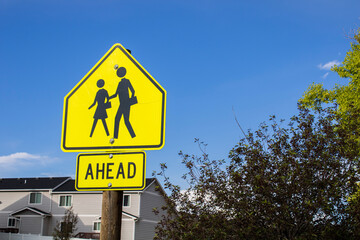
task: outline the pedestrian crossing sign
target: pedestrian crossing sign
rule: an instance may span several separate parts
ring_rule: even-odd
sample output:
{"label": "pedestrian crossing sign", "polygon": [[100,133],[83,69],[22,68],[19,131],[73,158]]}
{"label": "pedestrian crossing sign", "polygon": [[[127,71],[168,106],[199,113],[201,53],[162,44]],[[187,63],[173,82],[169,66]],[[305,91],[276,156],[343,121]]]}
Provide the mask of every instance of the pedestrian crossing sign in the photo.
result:
{"label": "pedestrian crossing sign", "polygon": [[87,151],[106,151],[140,149],[160,149],[164,146],[165,130],[166,92],[161,86],[133,57],[128,50],[116,43],[64,98],[61,147],[64,152]]}

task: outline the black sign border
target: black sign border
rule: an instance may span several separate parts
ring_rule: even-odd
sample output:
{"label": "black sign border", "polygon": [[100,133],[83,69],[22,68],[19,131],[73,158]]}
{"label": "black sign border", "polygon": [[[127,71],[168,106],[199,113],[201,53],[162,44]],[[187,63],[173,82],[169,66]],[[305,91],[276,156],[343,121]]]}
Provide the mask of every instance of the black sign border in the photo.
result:
{"label": "black sign border", "polygon": [[[77,156],[77,160],[76,164],[77,168],[76,170],[75,185],[76,190],[83,191],[87,191],[85,190],[92,191],[99,191],[124,190],[132,190],[136,191],[136,190],[140,191],[144,189],[145,188],[146,176],[146,166],[145,168],[146,162],[146,156],[145,152],[129,152],[123,153],[116,152],[112,153],[86,153],[80,154]],[[115,155],[124,155],[135,154],[139,154],[143,155],[143,173],[142,184],[141,186],[133,187],[122,187],[98,188],[84,188],[78,187],[79,166],[80,166],[79,162],[81,156],[86,156],[103,155],[109,157],[110,154]]]}
{"label": "black sign border", "polygon": [[[63,129],[62,148],[66,151],[86,150],[99,151],[104,150],[125,149],[160,149],[164,145],[165,117],[165,101],[166,96],[165,92],[155,80],[141,67],[129,53],[129,52],[120,45],[116,44],[108,53],[92,70],[81,82],[81,83],[76,86],[65,99],[64,122]],[[157,88],[162,94],[161,132],[160,143],[155,145],[138,145],[134,146],[130,145],[124,146],[116,146],[115,144],[110,146],[85,147],[67,147],[66,144],[67,115],[68,111],[68,100],[87,80],[116,49],[120,49],[132,62]]]}

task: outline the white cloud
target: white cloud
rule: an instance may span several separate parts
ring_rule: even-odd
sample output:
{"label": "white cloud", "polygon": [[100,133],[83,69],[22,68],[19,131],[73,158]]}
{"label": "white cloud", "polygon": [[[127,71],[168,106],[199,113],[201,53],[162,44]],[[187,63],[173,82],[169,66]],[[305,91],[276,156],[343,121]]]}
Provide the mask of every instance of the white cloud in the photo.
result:
{"label": "white cloud", "polygon": [[329,74],[329,72],[325,73],[322,77],[324,80]]}
{"label": "white cloud", "polygon": [[25,152],[19,152],[11,154],[0,156],[0,177],[9,177],[32,176],[40,176],[42,172],[55,171],[57,170],[49,170],[57,166],[59,159],[55,157],[50,157],[45,155],[33,154]]}
{"label": "white cloud", "polygon": [[44,157],[38,156],[40,155],[35,155],[24,152],[20,152],[12,154],[5,156],[0,156],[0,164],[9,164],[16,163],[29,162],[43,158]]}
{"label": "white cloud", "polygon": [[335,65],[339,65],[340,63],[339,61],[335,60],[329,62],[328,63],[322,64],[320,64],[318,65],[319,69],[324,70],[329,70]]}
{"label": "white cloud", "polygon": [[37,155],[32,154],[24,152],[17,152],[19,153],[14,153],[9,155],[1,156],[0,157],[0,163],[1,167],[0,169],[0,173],[5,173],[8,171],[13,171],[21,168],[26,167],[26,169],[36,168],[47,165],[51,163],[57,159],[52,159],[47,156]]}

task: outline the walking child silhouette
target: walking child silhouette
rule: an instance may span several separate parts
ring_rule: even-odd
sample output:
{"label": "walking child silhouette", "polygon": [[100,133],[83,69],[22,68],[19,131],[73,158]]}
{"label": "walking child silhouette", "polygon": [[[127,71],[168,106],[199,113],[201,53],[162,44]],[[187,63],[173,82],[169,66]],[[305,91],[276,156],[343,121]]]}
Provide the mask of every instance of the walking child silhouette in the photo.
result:
{"label": "walking child silhouette", "polygon": [[[124,121],[128,131],[130,134],[132,138],[136,137],[135,133],[133,129],[129,120],[130,116],[130,106],[138,102],[135,96],[135,91],[129,80],[125,78],[123,78],[126,74],[126,68],[122,67],[121,67],[117,69],[117,77],[122,78],[118,85],[116,92],[111,97],[110,95],[109,99],[116,98],[114,97],[118,96],[120,104],[118,110],[116,114],[114,128],[114,138],[116,139],[118,138],[119,128],[119,124],[122,116],[124,116]],[[130,90],[132,94],[130,99],[129,96],[129,90]]]}
{"label": "walking child silhouette", "polygon": [[95,99],[93,103],[88,109],[91,109],[96,103],[97,101],[97,107],[95,113],[93,117],[94,119],[90,135],[91,138],[92,136],[94,131],[98,120],[101,119],[107,136],[109,136],[109,133],[106,122],[107,114],[106,110],[107,108],[111,108],[111,104],[109,101],[109,96],[107,90],[103,89],[104,84],[105,86],[105,81],[102,79],[98,79],[97,84],[98,88],[102,88],[96,93],[96,95]]}

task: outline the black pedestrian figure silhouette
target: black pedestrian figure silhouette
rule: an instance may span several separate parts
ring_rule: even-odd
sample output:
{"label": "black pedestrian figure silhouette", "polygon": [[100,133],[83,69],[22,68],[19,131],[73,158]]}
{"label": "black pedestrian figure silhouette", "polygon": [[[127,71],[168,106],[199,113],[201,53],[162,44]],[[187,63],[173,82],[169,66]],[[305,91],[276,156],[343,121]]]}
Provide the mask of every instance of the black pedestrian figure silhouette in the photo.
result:
{"label": "black pedestrian figure silhouette", "polygon": [[109,101],[109,96],[107,90],[106,90],[102,88],[105,84],[105,82],[102,78],[97,81],[97,85],[100,89],[101,88],[97,93],[95,99],[93,103],[88,109],[91,109],[96,103],[97,101],[97,107],[94,116],[93,115],[94,120],[91,131],[90,136],[91,138],[92,136],[94,131],[98,120],[101,119],[107,136],[109,136],[109,133],[105,119],[108,118],[106,110],[107,108],[111,108],[111,104]]}
{"label": "black pedestrian figure silhouette", "polygon": [[[132,138],[136,137],[135,133],[131,125],[129,120],[130,114],[130,106],[137,103],[137,98],[133,95],[135,95],[135,91],[131,84],[129,80],[125,78],[123,78],[126,74],[126,68],[122,67],[121,67],[117,69],[117,77],[122,78],[118,85],[117,89],[114,95],[110,96],[109,99],[115,98],[118,95],[120,104],[115,118],[114,131],[114,138],[117,139],[118,137],[119,129],[119,125],[122,115],[124,116],[124,121],[127,128]],[[130,90],[132,94],[130,99],[129,96],[129,90]]]}

